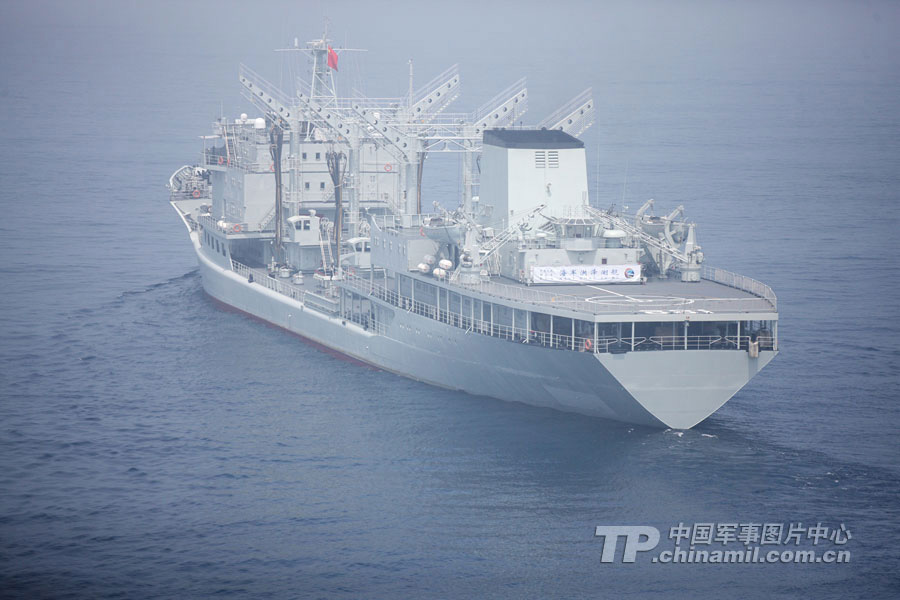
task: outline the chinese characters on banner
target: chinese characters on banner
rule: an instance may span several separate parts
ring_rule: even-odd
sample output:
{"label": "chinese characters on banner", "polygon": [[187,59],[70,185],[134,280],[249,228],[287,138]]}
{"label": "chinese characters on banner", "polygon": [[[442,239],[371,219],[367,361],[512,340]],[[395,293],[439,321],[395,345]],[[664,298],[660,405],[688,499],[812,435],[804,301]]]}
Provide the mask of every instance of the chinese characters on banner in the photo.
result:
{"label": "chinese characters on banner", "polygon": [[532,283],[602,283],[625,282],[635,283],[641,281],[641,264],[625,264],[623,265],[579,265],[557,266],[532,266]]}

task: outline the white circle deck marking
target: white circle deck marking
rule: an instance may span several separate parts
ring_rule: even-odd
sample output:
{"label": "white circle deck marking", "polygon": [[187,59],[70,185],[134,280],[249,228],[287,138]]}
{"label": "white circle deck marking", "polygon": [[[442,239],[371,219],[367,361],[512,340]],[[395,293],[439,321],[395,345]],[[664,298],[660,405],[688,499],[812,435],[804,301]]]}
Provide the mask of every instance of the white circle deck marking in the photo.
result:
{"label": "white circle deck marking", "polygon": [[637,300],[633,297],[600,287],[592,285],[588,285],[587,287],[608,293],[619,297],[626,298],[632,301],[639,302],[641,300]]}
{"label": "white circle deck marking", "polygon": [[615,297],[608,297],[596,296],[585,298],[586,302],[597,304],[617,304],[624,301],[643,304],[647,305],[647,308],[651,308],[655,305],[665,304],[668,305],[677,304],[686,305],[693,304],[695,300],[690,298],[670,296],[656,296],[648,295],[637,297],[617,294]]}

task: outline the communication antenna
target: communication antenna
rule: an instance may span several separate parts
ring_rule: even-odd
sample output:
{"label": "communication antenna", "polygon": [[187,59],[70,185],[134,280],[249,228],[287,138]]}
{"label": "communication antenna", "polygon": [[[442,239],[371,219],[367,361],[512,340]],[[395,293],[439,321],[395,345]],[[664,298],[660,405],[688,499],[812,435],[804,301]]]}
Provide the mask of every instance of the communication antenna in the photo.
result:
{"label": "communication antenna", "polygon": [[409,80],[408,103],[408,108],[411,109],[413,105],[413,97],[414,93],[413,80],[413,62],[411,57],[408,62],[409,66]]}
{"label": "communication antenna", "polygon": [[[599,138],[597,144],[596,166],[595,185],[595,192],[598,199],[600,194],[599,195],[600,165],[600,156],[601,146]],[[590,205],[590,202],[587,204]]]}

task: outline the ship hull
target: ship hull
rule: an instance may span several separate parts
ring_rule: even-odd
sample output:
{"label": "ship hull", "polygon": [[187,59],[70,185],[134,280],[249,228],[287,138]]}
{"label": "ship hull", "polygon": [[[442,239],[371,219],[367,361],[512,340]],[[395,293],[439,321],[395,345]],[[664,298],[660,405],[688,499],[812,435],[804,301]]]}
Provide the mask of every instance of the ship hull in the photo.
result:
{"label": "ship hull", "polygon": [[324,348],[378,368],[433,385],[489,397],[653,427],[691,428],[714,412],[770,361],[776,352],[764,351],[755,359],[738,350],[629,352],[624,354],[599,354],[553,349],[537,345],[516,343],[459,329],[407,311],[396,311],[394,320],[377,334],[337,315],[327,315],[289,297],[249,281],[205,254],[195,231],[190,234],[198,260],[204,291],[218,302],[307,339]]}

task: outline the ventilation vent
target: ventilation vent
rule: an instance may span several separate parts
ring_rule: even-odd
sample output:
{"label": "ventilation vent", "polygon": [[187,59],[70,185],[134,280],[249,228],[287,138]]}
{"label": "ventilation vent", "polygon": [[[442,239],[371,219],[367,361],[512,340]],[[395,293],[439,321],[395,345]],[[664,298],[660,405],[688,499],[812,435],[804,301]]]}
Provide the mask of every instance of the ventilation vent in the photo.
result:
{"label": "ventilation vent", "polygon": [[539,169],[544,169],[547,165],[547,159],[545,151],[535,151],[535,167]]}
{"label": "ventilation vent", "polygon": [[549,168],[559,168],[559,156],[558,151],[548,151],[547,162]]}

